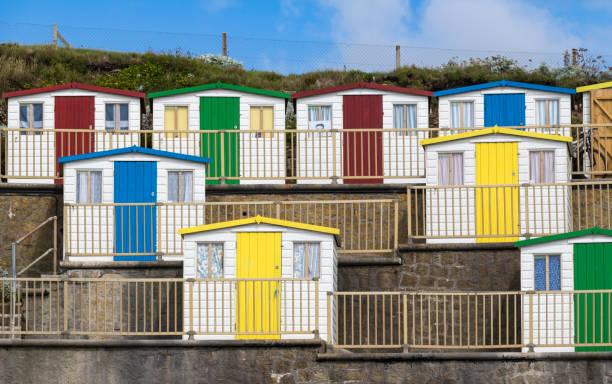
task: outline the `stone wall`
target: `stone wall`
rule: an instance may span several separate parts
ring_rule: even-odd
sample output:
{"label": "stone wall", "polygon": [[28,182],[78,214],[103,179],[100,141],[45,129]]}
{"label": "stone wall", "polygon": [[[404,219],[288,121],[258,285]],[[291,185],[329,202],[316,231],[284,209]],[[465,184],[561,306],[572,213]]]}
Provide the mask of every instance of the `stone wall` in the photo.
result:
{"label": "stone wall", "polygon": [[0,359],[3,363],[2,380],[7,383],[36,383],[41,382],[68,383],[165,383],[184,382],[205,383],[209,382],[238,383],[417,383],[606,383],[612,382],[612,364],[609,355],[539,355],[535,356],[490,354],[455,354],[451,360],[442,355],[404,355],[386,356],[380,359],[352,357],[337,359],[317,354],[318,345],[277,345],[227,346],[198,344],[184,345],[165,343],[136,346],[116,344],[82,346],[54,344],[26,346],[8,342],[0,347]]}

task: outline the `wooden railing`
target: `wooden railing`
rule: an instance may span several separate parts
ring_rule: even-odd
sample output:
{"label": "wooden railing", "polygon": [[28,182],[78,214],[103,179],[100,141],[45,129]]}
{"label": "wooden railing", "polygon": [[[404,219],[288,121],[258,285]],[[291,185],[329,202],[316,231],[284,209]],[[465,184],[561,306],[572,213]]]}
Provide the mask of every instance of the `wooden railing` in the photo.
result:
{"label": "wooden railing", "polygon": [[328,313],[330,317],[328,332],[336,341],[336,348],[373,348],[456,349],[509,349],[522,348],[526,350],[550,347],[593,347],[612,346],[611,320],[608,312],[611,307],[612,290],[600,291],[549,291],[527,292],[336,292],[328,295]]}
{"label": "wooden railing", "polygon": [[[305,183],[354,182],[380,180],[399,183],[423,178],[425,174],[425,159],[421,139],[475,130],[482,128],[356,129],[260,131],[256,133],[247,130],[191,131],[120,130],[29,129],[5,128],[1,130],[4,140],[2,147],[2,159],[4,166],[1,177],[9,179],[61,179],[60,167],[56,164],[56,157],[105,150],[136,145],[185,154],[210,157],[212,161],[207,175],[208,179],[222,182],[251,181],[270,181],[283,182],[294,180]],[[612,174],[612,132],[612,125],[564,125],[563,126],[507,127],[541,133],[571,135],[574,139],[572,145],[573,175],[603,176]]]}
{"label": "wooden railing", "polygon": [[[91,337],[121,335],[144,336],[189,337],[265,336],[274,337],[289,335],[295,338],[318,337],[319,313],[325,321],[325,305],[324,296],[319,299],[318,280],[314,279],[98,279],[89,278],[51,279],[1,278],[0,283],[1,302],[0,334],[29,336],[54,335],[86,335]],[[18,308],[14,313],[9,312],[11,307]]]}
{"label": "wooden railing", "polygon": [[514,241],[521,237],[527,238],[595,227],[612,228],[612,217],[610,205],[612,181],[582,182],[547,184],[498,185],[470,186],[408,186],[408,235],[414,238],[439,239],[443,241],[450,239],[483,239],[487,241]]}
{"label": "wooden railing", "polygon": [[124,204],[113,203],[101,204],[64,204],[64,254],[69,257],[90,256],[155,256],[159,258],[181,258],[183,253],[182,241],[177,229],[251,217],[258,215],[317,225],[339,228],[342,244],[338,253],[389,253],[398,248],[399,214],[399,202],[391,199],[375,199],[371,200],[344,200],[231,202]]}

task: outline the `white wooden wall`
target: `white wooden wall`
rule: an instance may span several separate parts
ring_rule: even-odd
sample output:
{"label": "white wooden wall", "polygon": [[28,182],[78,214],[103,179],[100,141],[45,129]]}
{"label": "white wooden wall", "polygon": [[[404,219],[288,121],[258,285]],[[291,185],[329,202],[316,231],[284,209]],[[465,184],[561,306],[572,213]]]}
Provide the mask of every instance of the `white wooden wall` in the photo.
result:
{"label": "white wooden wall", "polygon": [[[89,170],[102,171],[102,203],[114,203],[114,161],[157,161],[157,202],[167,202],[168,176],[168,171],[179,170],[193,170],[193,202],[205,202],[205,186],[206,164],[139,153],[128,153],[99,158],[76,161],[63,164],[65,177],[64,182],[64,204],[76,204],[76,186],[77,170]],[[111,205],[100,209],[88,207],[77,207],[70,209],[71,225],[63,227],[69,234],[68,243],[71,249],[78,249],[93,253],[114,253],[114,239],[115,228],[114,209]],[[202,222],[202,215],[196,216],[196,207],[192,206],[182,206],[175,209],[162,207],[161,214],[157,218],[157,224],[162,230],[157,232],[161,239],[161,251],[168,249],[180,249],[181,238],[177,231],[181,228],[205,224],[197,221],[198,216]],[[98,256],[68,257],[64,256],[64,260],[75,261],[112,261],[112,256]],[[182,255],[165,256],[163,260],[182,260]]]}
{"label": "white wooden wall", "polygon": [[[296,100],[296,130],[308,130],[308,106],[331,106],[331,129],[337,129],[336,139],[335,174],[341,177],[343,173],[342,160],[343,95],[382,95],[383,109],[383,129],[393,129],[393,104],[417,104],[417,128],[425,128],[429,127],[428,114],[428,97],[416,95],[391,92],[369,89],[356,89],[301,98]],[[298,183],[307,184],[331,184],[330,176],[334,176],[332,136],[314,132],[307,135],[299,134],[297,142],[297,173],[299,178]],[[383,132],[383,170],[384,176],[406,176],[422,174],[424,169],[424,154],[423,149],[419,142],[429,136],[424,132],[408,136],[399,136],[393,132]],[[423,182],[423,178],[384,178],[384,183],[414,183]],[[337,181],[342,184],[342,179]]]}
{"label": "white wooden wall", "polygon": [[[450,106],[451,102],[460,101],[474,102],[474,127],[484,127],[484,94],[517,93],[525,93],[525,125],[532,126],[536,124],[536,100],[551,99],[559,100],[559,124],[571,124],[571,95],[562,93],[550,92],[512,87],[498,87],[438,97],[439,128],[450,128],[451,109]],[[560,132],[564,135],[570,135],[569,127]]]}
{"label": "white wooden wall", "polygon": [[[239,97],[240,120],[240,131],[249,131],[250,125],[250,106],[274,106],[274,130],[285,131],[285,99],[255,94],[222,89],[216,89],[162,97],[153,99],[153,130],[164,131],[164,112],[165,106],[188,106],[188,130],[193,131],[200,131],[200,97]],[[240,134],[240,177],[249,177],[268,178],[263,180],[241,180],[240,184],[285,184],[284,180],[274,180],[269,178],[284,178],[286,174],[285,167],[285,144],[284,137],[262,138],[257,138],[253,135]],[[167,138],[163,135],[153,135],[153,148],[186,154],[200,156],[200,134],[190,134],[185,138]]]}
{"label": "white wooden wall", "polygon": [[[554,150],[555,183],[566,183],[569,179],[570,165],[567,143],[563,142],[516,136],[496,134],[475,137],[434,144],[426,146],[426,186],[438,186],[438,153],[463,153],[464,169],[464,185],[476,185],[476,173],[475,144],[483,142],[518,142],[518,184],[529,184],[529,152],[533,150]],[[426,191],[426,234],[430,236],[465,235],[475,233],[476,223],[475,195],[473,189],[462,189],[461,193],[445,189]],[[529,223],[529,233],[570,232],[571,219],[569,210],[570,192],[569,187],[551,187],[549,199],[548,190],[538,191],[529,190],[528,204],[525,204],[524,189],[520,188],[520,228],[527,228],[526,214],[529,210],[529,216],[544,219]],[[474,243],[476,238],[440,238],[438,239],[427,239],[427,243]],[[550,213],[552,229],[547,221]]]}
{"label": "white wooden wall", "polygon": [[[139,131],[141,115],[140,108],[140,99],[134,97],[76,89],[68,89],[56,91],[16,97],[8,99],[8,113],[7,118],[8,128],[19,128],[19,105],[23,103],[42,103],[43,113],[43,129],[61,129],[67,127],[55,127],[55,96],[94,96],[94,130],[99,131],[105,131],[105,103],[128,103],[129,130]],[[55,172],[55,134],[51,132],[40,135],[20,135],[17,131],[8,134],[8,151],[7,174],[18,176],[41,176],[52,177]],[[116,135],[112,138],[107,134],[96,134],[95,139],[95,151],[138,145],[139,134],[126,134]],[[54,184],[53,179],[29,179],[8,179],[8,183],[33,183]]]}
{"label": "white wooden wall", "polygon": [[[281,278],[293,278],[293,242],[320,242],[320,274],[318,299],[314,294],[314,283],[309,284],[311,302],[310,325],[314,328],[315,304],[319,309],[319,330],[321,339],[329,341],[327,337],[327,292],[337,291],[337,263],[336,250],[333,235],[322,233],[267,224],[251,224],[242,226],[183,235],[184,249],[183,278],[196,278],[196,256],[198,242],[223,242],[224,249],[223,260],[223,278],[236,278],[236,232],[282,232]],[[236,311],[235,304],[235,290],[229,289],[222,293],[218,291],[216,296],[207,300],[215,300],[215,305],[207,304],[205,282],[194,286],[193,303],[189,301],[188,285],[185,286],[184,303],[184,317],[185,331],[189,331],[189,307],[193,304],[194,330],[203,332],[207,330],[206,325],[219,332],[233,332],[235,328]],[[285,317],[285,313],[290,310],[290,301],[281,300],[281,329],[292,328],[291,316]],[[235,339],[234,335],[196,335],[195,339]],[[281,335],[281,339],[295,339],[314,338],[312,334]],[[303,326],[307,326],[305,320],[307,312],[301,315],[298,309],[295,313],[296,329],[299,329],[298,318],[302,318]],[[287,290],[281,295],[292,295],[289,286],[282,286]],[[302,293],[307,299],[306,292],[307,285],[304,283]],[[296,300],[299,293],[297,285],[294,287]],[[302,303],[302,308],[306,309],[309,305]],[[216,329],[212,326],[216,319]],[[208,290],[213,290],[211,284]],[[299,308],[297,303],[293,308]],[[219,311],[223,307],[226,311]],[[332,316],[332,325],[335,322]]]}

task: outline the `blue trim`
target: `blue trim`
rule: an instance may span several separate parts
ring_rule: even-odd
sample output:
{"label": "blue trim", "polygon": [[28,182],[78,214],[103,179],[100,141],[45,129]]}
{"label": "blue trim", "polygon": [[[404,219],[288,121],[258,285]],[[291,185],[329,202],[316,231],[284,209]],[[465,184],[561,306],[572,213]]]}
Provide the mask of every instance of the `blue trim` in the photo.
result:
{"label": "blue trim", "polygon": [[183,160],[207,164],[211,162],[210,158],[187,155],[172,152],[153,149],[135,146],[116,149],[82,154],[62,157],[58,159],[58,163],[64,163],[81,160],[97,158],[128,153],[139,153],[163,157]]}
{"label": "blue trim", "polygon": [[498,87],[511,87],[536,90],[559,93],[571,94],[575,94],[577,90],[573,89],[536,84],[519,82],[513,81],[501,80],[499,81],[479,84],[463,87],[444,90],[434,92],[434,97],[437,97],[474,91]]}

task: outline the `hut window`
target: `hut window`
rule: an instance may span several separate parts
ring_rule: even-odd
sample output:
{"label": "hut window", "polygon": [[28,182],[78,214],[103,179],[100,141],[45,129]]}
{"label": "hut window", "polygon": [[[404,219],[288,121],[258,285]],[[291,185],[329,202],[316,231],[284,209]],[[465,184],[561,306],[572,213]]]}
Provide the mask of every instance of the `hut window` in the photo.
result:
{"label": "hut window", "polygon": [[541,183],[554,183],[554,151],[530,151],[529,155],[530,161],[530,183],[540,184]]}
{"label": "hut window", "polygon": [[[166,131],[170,131],[170,133],[166,133],[166,138],[187,138],[188,122],[188,110],[187,106],[165,106],[164,121],[164,128]],[[180,131],[185,131],[185,133],[178,132]]]}
{"label": "hut window", "polygon": [[293,261],[294,267],[294,277],[299,278],[319,278],[320,247],[320,243],[294,243],[294,257]]}
{"label": "hut window", "polygon": [[440,153],[438,156],[438,185],[463,185],[463,153]]}
{"label": "hut window", "polygon": [[168,171],[168,202],[193,202],[193,171]]}
{"label": "hut window", "polygon": [[[416,104],[400,104],[394,105],[393,112],[393,129],[416,129]],[[397,134],[398,136],[402,136],[411,132],[398,131]]]}
{"label": "hut window", "polygon": [[[20,123],[19,128],[24,129],[37,129],[39,130],[43,128],[43,112],[41,103],[31,104],[20,104],[19,114],[20,118]],[[22,131],[21,134],[42,134],[42,131],[30,132]]]}
{"label": "hut window", "polygon": [[536,125],[559,125],[559,100],[536,100]]}
{"label": "hut window", "polygon": [[251,106],[250,111],[250,130],[255,133],[255,137],[260,138],[272,138],[272,132],[262,133],[263,130],[269,131],[273,130],[273,106]]}
{"label": "hut window", "polygon": [[105,104],[105,128],[108,130],[129,130],[128,115],[128,104],[123,103],[121,104]]}
{"label": "hut window", "polygon": [[223,278],[223,243],[197,243],[197,250],[196,278]]}
{"label": "hut window", "polygon": [[545,256],[534,256],[534,277],[535,289],[536,291],[551,290],[561,290],[561,274],[560,255],[547,255]]}
{"label": "hut window", "polygon": [[474,106],[473,102],[451,102],[451,128],[459,128],[474,127]]}
{"label": "hut window", "polygon": [[101,203],[102,187],[102,171],[77,171],[77,203]]}
{"label": "hut window", "polygon": [[[331,106],[308,106],[308,117],[309,123],[308,128],[311,130],[324,130],[331,129]],[[324,133],[325,136],[329,136],[331,132],[326,132],[328,133]]]}

